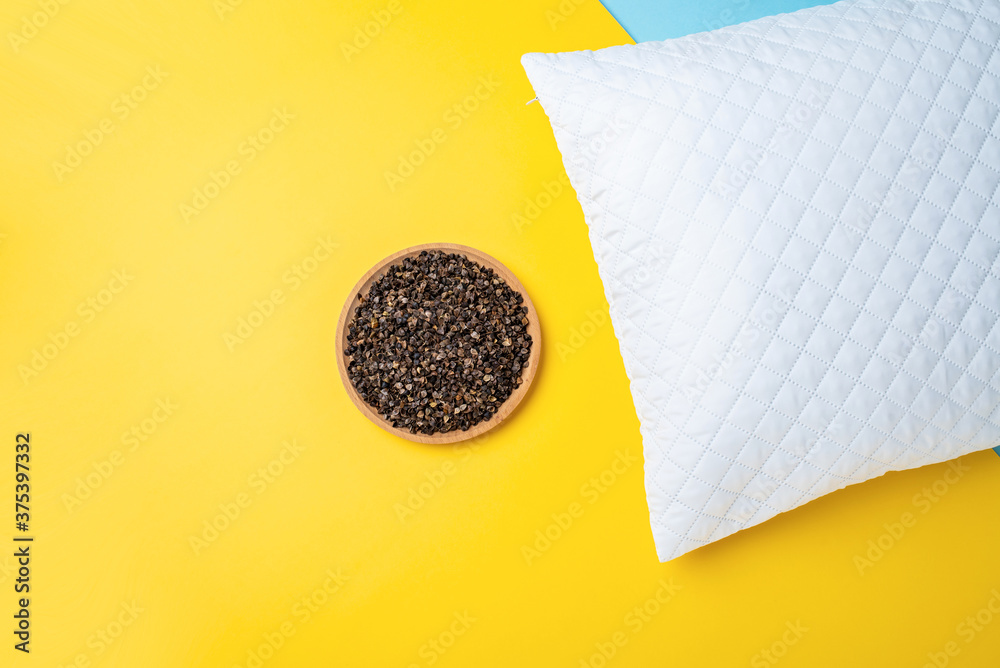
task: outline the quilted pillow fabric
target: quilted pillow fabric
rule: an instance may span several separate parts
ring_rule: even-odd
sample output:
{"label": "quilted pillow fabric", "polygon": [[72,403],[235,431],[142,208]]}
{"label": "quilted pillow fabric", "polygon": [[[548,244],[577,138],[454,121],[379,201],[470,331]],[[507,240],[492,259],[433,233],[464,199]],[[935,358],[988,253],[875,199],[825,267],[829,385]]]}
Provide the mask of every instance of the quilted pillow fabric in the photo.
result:
{"label": "quilted pillow fabric", "polygon": [[849,0],[678,39],[573,53],[525,55],[522,62],[550,121],[568,173],[583,208],[641,424],[647,495],[657,553],[663,562],[848,485],[899,470],[940,462],[1000,444],[1000,209],[997,192],[1000,177],[1000,4],[995,0]]}

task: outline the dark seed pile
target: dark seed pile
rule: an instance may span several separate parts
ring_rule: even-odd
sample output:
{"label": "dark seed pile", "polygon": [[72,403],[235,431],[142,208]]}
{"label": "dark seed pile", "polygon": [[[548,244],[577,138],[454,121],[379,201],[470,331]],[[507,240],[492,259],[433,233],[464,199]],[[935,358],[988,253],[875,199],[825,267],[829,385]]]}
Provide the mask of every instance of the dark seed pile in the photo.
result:
{"label": "dark seed pile", "polygon": [[348,375],[361,397],[395,427],[423,434],[464,430],[492,417],[521,381],[522,368],[527,367],[532,340],[526,329],[529,323],[522,296],[507,285],[494,271],[469,260],[466,256],[438,251],[426,251],[389,267],[386,273],[373,282],[367,295],[358,295],[360,302],[350,323],[347,336]]}

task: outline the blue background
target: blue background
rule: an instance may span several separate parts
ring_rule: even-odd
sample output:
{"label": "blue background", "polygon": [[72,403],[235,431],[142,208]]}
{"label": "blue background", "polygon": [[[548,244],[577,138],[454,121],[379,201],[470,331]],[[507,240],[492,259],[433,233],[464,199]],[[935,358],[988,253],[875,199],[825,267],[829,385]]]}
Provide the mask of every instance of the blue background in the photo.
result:
{"label": "blue background", "polygon": [[[636,42],[662,40],[710,30],[766,16],[794,11],[803,8],[827,3],[810,0],[602,0],[603,4]],[[1000,456],[1000,445],[994,450]]]}
{"label": "blue background", "polygon": [[812,0],[602,0],[604,5],[629,34],[638,42],[660,40],[706,31],[771,15],[790,12],[807,7],[831,3]]}

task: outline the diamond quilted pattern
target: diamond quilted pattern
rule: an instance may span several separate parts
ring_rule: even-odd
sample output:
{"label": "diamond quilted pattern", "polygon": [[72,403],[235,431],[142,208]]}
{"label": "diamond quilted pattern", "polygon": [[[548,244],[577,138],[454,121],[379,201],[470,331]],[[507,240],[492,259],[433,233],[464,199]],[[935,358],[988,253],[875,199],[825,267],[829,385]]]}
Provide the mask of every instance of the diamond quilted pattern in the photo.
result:
{"label": "diamond quilted pattern", "polygon": [[522,62],[548,117],[585,216],[642,428],[647,494],[655,543],[661,560],[668,560],[848,485],[898,470],[935,463],[1000,444],[1000,89],[1000,4],[993,0],[849,0],[673,40],[570,53],[525,55]]}

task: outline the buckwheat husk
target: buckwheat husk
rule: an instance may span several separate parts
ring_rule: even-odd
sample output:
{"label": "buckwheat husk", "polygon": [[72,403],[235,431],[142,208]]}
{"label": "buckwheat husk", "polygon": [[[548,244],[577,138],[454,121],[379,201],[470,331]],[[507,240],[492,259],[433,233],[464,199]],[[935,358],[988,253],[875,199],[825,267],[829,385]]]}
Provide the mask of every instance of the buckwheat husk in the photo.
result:
{"label": "buckwheat husk", "polygon": [[390,266],[371,286],[367,294],[359,294],[360,305],[356,307],[347,331],[348,376],[361,398],[394,426],[412,433],[430,434],[464,430],[491,418],[522,380],[522,370],[527,367],[532,341],[527,331],[529,320],[523,297],[491,269],[483,266],[461,254],[429,250]]}

